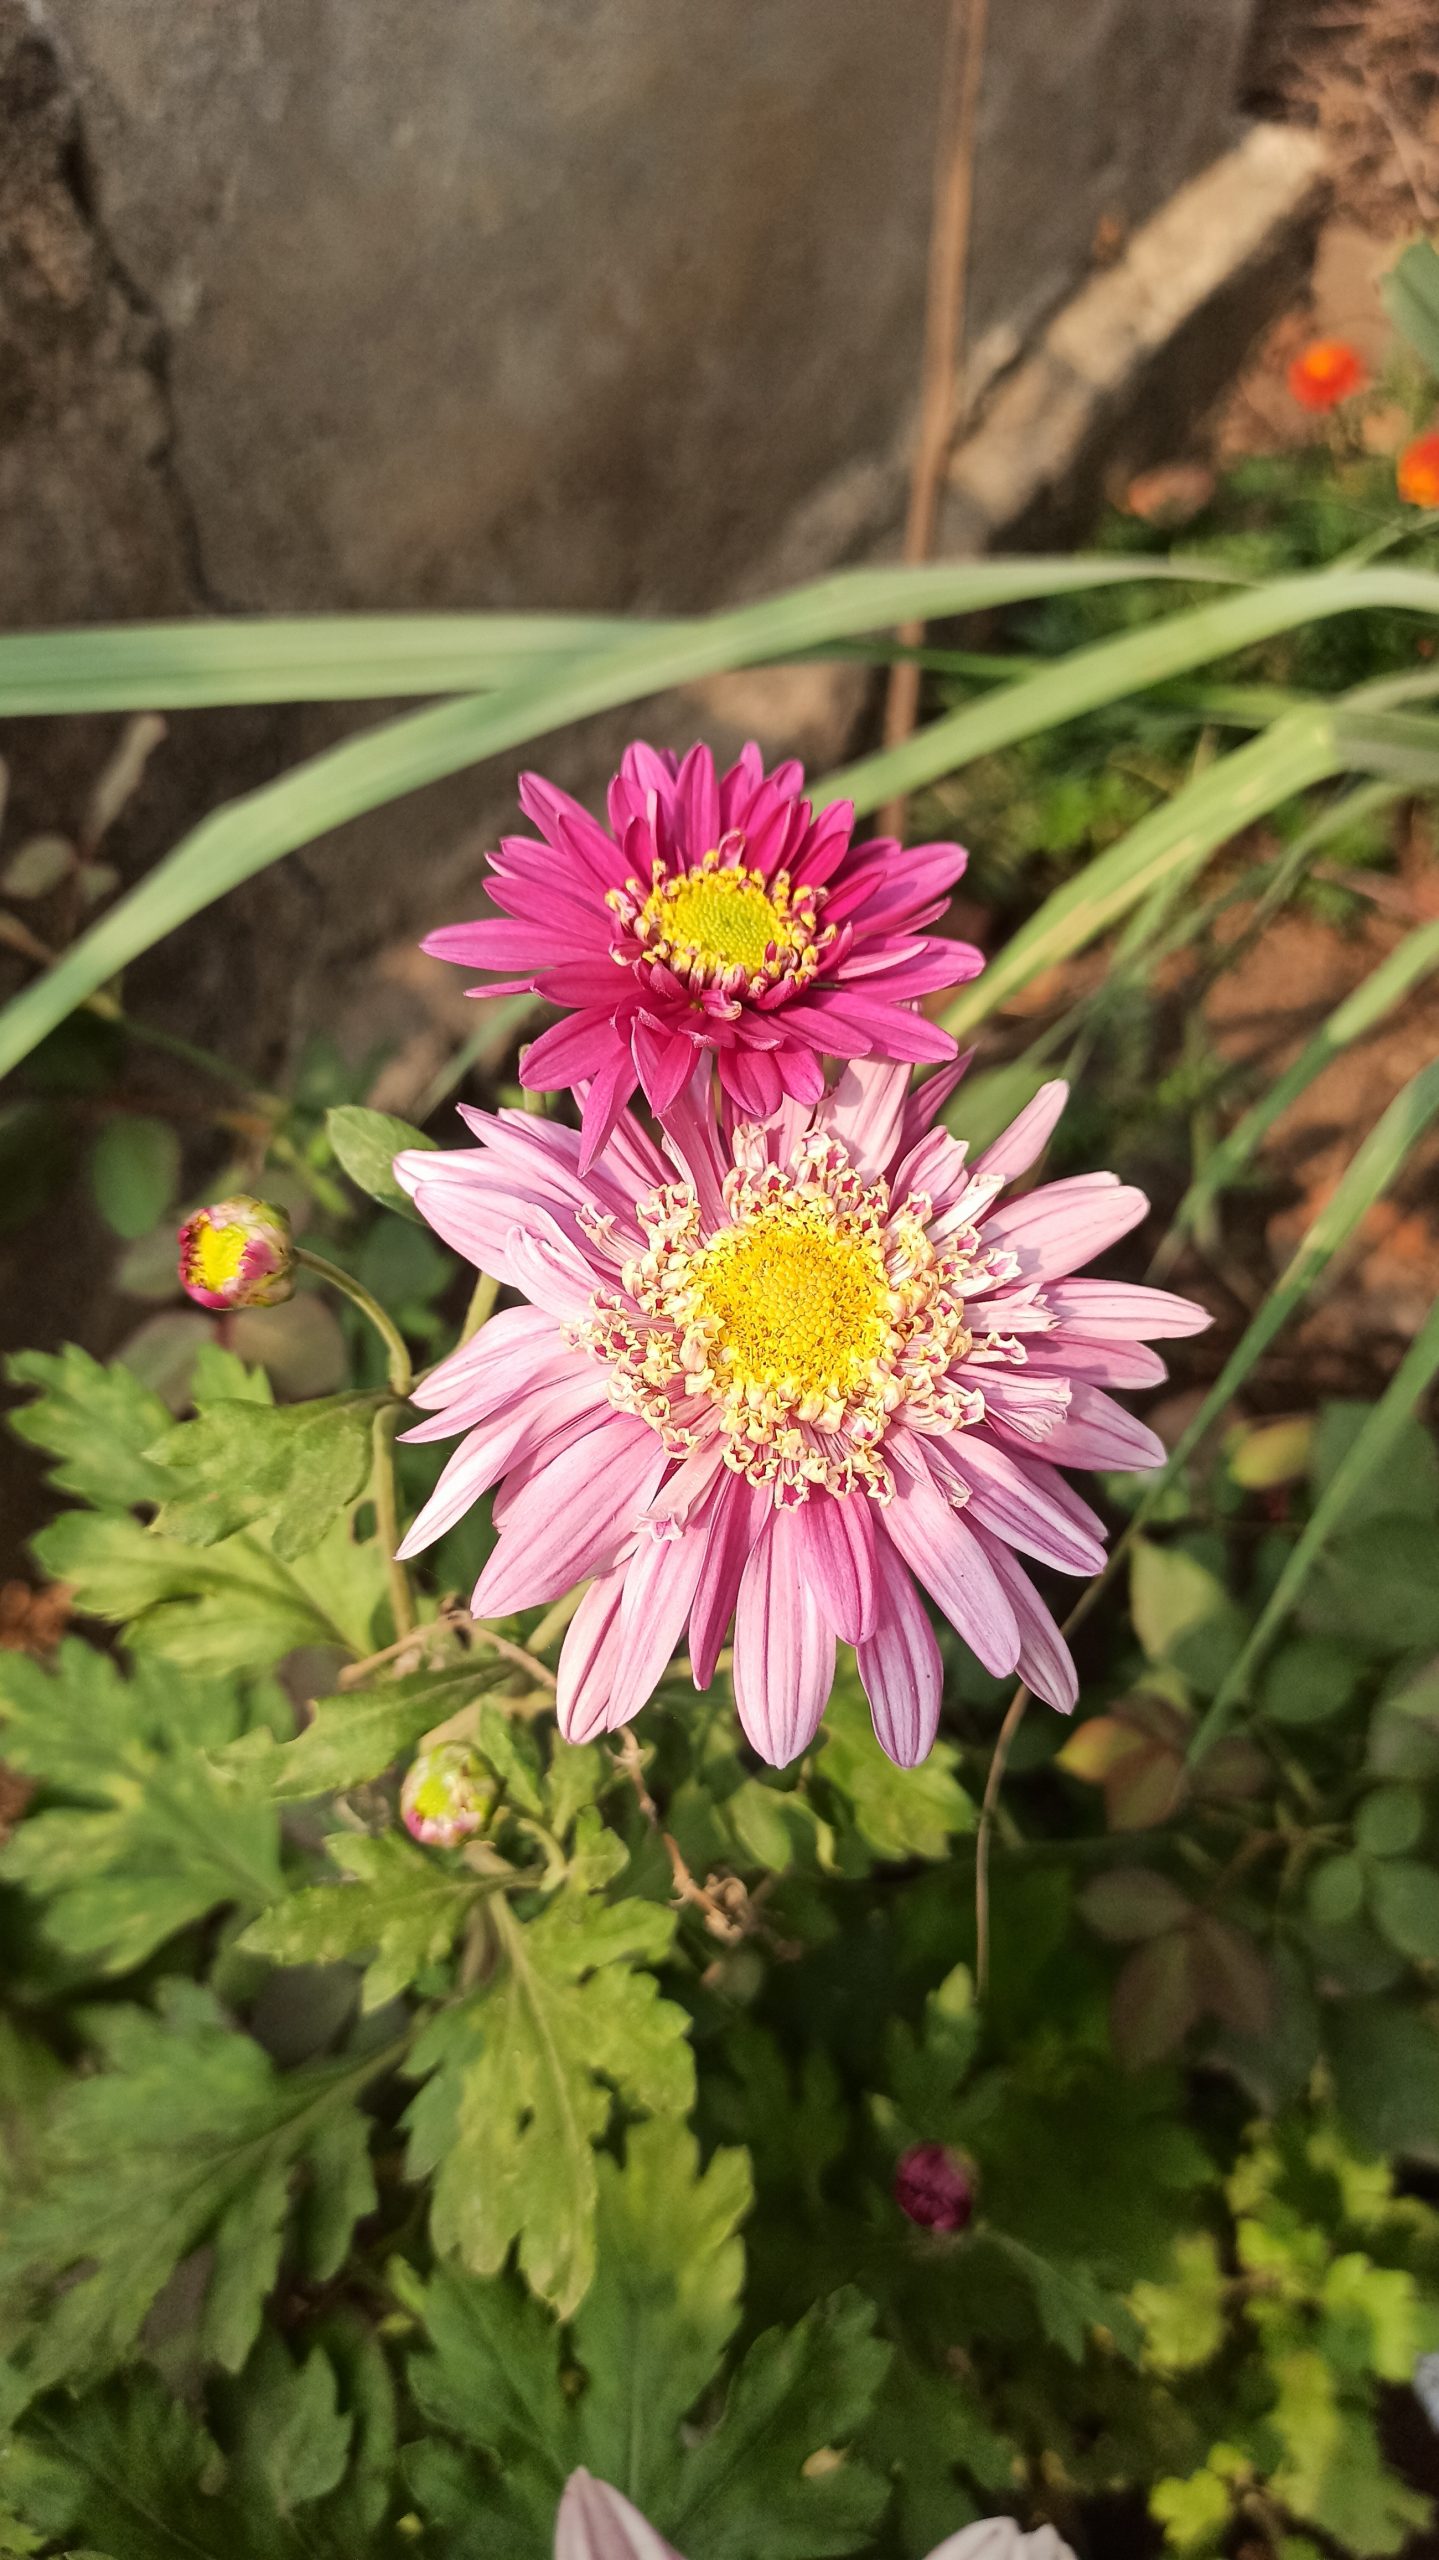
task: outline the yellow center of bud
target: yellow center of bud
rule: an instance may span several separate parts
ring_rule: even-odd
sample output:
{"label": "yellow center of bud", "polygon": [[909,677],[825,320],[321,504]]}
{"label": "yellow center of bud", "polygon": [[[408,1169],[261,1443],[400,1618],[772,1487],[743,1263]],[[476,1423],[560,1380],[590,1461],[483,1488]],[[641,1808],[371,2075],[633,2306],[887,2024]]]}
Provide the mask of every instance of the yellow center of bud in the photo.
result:
{"label": "yellow center of bud", "polygon": [[716,1349],[736,1388],[787,1392],[791,1396],[848,1397],[887,1343],[891,1293],[877,1243],[837,1224],[825,1205],[789,1197],[763,1210],[746,1225],[719,1233],[696,1258],[692,1274],[696,1316],[718,1326]]}
{"label": "yellow center of bud", "polygon": [[713,968],[725,969],[737,965],[751,972],[761,969],[769,946],[783,947],[792,939],[787,898],[782,905],[766,892],[759,874],[727,866],[703,868],[655,885],[644,902],[641,920],[678,951]]}
{"label": "yellow center of bud", "polygon": [[194,1276],[204,1288],[219,1293],[229,1288],[237,1279],[248,1240],[245,1230],[237,1224],[217,1225],[206,1219],[199,1223],[193,1242]]}

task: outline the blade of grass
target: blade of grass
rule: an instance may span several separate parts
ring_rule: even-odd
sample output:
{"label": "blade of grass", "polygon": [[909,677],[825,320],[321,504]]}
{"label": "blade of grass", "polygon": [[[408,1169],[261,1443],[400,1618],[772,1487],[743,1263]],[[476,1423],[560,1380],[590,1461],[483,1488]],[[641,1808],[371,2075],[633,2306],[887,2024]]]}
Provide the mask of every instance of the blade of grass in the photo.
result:
{"label": "blade of grass", "polygon": [[1292,1064],[1252,1106],[1217,1147],[1180,1202],[1155,1269],[1172,1267],[1181,1239],[1192,1232],[1215,1196],[1240,1178],[1273,1125],[1335,1057],[1381,1022],[1416,984],[1439,967],[1439,925],[1439,920],[1411,932],[1330,1015]]}
{"label": "blade of grass", "polygon": [[1254,1674],[1283,1622],[1297,1600],[1318,1556],[1367,1480],[1384,1465],[1408,1421],[1439,1372],[1439,1305],[1437,1301],[1378,1403],[1373,1408],[1325,1488],[1286,1561],[1273,1590],[1237,1661],[1227,1674],[1192,1740],[1189,1757],[1193,1763],[1220,1738],[1248,1693]]}

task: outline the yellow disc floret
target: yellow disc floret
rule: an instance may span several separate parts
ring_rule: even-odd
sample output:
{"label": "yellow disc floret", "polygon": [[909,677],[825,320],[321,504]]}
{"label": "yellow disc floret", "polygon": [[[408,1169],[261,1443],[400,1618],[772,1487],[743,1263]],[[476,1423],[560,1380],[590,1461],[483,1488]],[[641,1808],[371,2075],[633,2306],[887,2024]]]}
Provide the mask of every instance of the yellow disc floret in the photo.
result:
{"label": "yellow disc floret", "polygon": [[699,991],[718,990],[720,1006],[758,995],[783,980],[801,988],[813,979],[834,934],[818,920],[826,892],[821,886],[795,885],[783,869],[769,875],[740,863],[733,850],[739,839],[728,839],[682,871],[673,871],[657,856],[648,886],[635,878],[606,895],[618,923],[613,955],[624,964],[657,964]]}
{"label": "yellow disc floret", "polygon": [[848,1396],[885,1345],[889,1328],[889,1285],[875,1241],[838,1225],[822,1206],[789,1196],[742,1226],[719,1234],[698,1256],[692,1275],[698,1317],[715,1323],[715,1348],[736,1387],[785,1392],[798,1398]]}
{"label": "yellow disc floret", "polygon": [[669,944],[711,967],[725,969],[737,965],[752,972],[763,968],[768,950],[781,948],[788,940],[788,921],[763,887],[758,876],[734,867],[715,868],[690,873],[652,889],[642,911],[643,917]]}
{"label": "yellow disc floret", "polygon": [[215,1292],[225,1292],[235,1283],[250,1239],[245,1229],[238,1224],[217,1225],[207,1219],[197,1227],[193,1247],[196,1275],[205,1289]]}

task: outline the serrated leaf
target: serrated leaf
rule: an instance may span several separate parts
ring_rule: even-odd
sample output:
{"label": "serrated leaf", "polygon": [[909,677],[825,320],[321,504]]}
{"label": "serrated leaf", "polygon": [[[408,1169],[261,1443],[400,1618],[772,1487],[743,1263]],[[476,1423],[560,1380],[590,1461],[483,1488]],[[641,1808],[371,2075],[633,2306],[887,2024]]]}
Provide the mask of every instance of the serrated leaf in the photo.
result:
{"label": "serrated leaf", "polygon": [[1145,2361],[1165,2375],[1191,2371],[1210,2361],[1224,2340],[1227,2282],[1213,2238],[1206,2232],[1195,2232],[1175,2239],[1171,2275],[1163,2284],[1141,2279],[1130,2294],[1130,2304],[1145,2334]]}
{"label": "serrated leaf", "polygon": [[157,1534],[205,1548],[263,1520],[269,1523],[272,1553],[287,1564],[310,1551],[363,1491],[371,1470],[374,1419],[379,1399],[357,1392],[281,1407],[246,1399],[210,1403],[196,1419],[167,1432],[150,1454],[170,1477],[174,1488],[163,1502],[154,1523]]}
{"label": "serrated leaf", "polygon": [[271,2330],[263,2330],[231,2396],[237,2422],[230,2468],[234,2491],[247,2506],[286,2518],[298,2507],[311,2505],[337,2488],[345,2475],[354,2421],[341,2406],[337,2373],[325,2351],[317,2345],[295,2362]]}
{"label": "serrated leaf", "polygon": [[1183,1925],[1192,1908],[1187,1897],[1166,1877],[1149,1868],[1114,1868],[1090,1881],[1078,1897],[1078,1907],[1087,1921],[1102,1937],[1121,1943],[1148,1939]]}
{"label": "serrated leaf", "polygon": [[403,2264],[395,2269],[396,2288],[427,2336],[427,2351],[411,2358],[407,2374],[415,2401],[430,2430],[443,2430],[487,2457],[482,2474],[449,2447],[431,2440],[410,2450],[405,2468],[412,2493],[426,2515],[462,2550],[500,2550],[524,2560],[550,2560],[555,2513],[565,2478],[578,2459],[575,2412],[561,2385],[556,2328],[535,2300],[510,2281],[478,2279],[455,2267],[440,2267],[426,2286]]}
{"label": "serrated leaf", "polygon": [[257,1752],[246,1746],[232,1755],[230,1765],[276,1801],[302,1801],[345,1790],[378,1778],[411,1752],[429,1731],[463,1710],[474,1697],[510,1675],[510,1664],[497,1657],[487,1661],[481,1658],[437,1673],[425,1672],[316,1700],[309,1725],[292,1741]]}
{"label": "serrated leaf", "polygon": [[739,2319],[744,2254],[736,2232],[753,2199],[748,2163],[742,2151],[719,2151],[701,2173],[697,2143],[684,2125],[664,2118],[630,2128],[623,2166],[604,2156],[599,2162],[597,2272],[574,2324],[573,2343],[590,2381],[579,2408],[580,2459],[599,2476],[614,2483],[647,2514],[666,2512],[674,2500],[682,2422],[711,2382]]}
{"label": "serrated leaf", "polygon": [[243,1946],[284,1965],[321,1964],[374,1955],[364,1982],[363,2005],[371,2009],[398,1995],[421,1971],[445,1959],[475,1906],[496,1883],[417,1846],[398,1831],[376,1837],[338,1831],[326,1843],[330,1856],[350,1882],[301,1888],[279,1901],[245,1932]]}
{"label": "serrated leaf", "polygon": [[360,1656],[376,1649],[378,1614],[386,1604],[383,1564],[374,1541],[359,1546],[339,1520],[313,1552],[287,1566],[267,1550],[260,1530],[241,1533],[205,1551],[162,1538],[131,1517],[71,1511],[50,1522],[33,1541],[34,1552],[53,1578],[73,1585],[80,1609],[126,1628],[131,1645],[200,1673],[264,1669],[297,1647],[337,1645]]}
{"label": "serrated leaf", "polygon": [[839,1680],[823,1724],[818,1776],[843,1797],[859,1840],[881,1861],[938,1860],[948,1855],[954,1838],[976,1829],[977,1810],[955,1775],[959,1757],[950,1744],[937,1740],[926,1760],[916,1769],[899,1769],[884,1753],[875,1737],[867,1705],[856,1685]]}
{"label": "serrated leaf", "polygon": [[988,2230],[985,2245],[1000,2252],[1027,2283],[1044,2335],[1074,2362],[1082,2362],[1095,2329],[1107,2331],[1128,2355],[1137,2353],[1141,2335],[1137,2320],[1124,2302],[1107,2290],[1083,2264],[1049,2257],[1006,2234]]}
{"label": "serrated leaf", "polygon": [[851,2455],[807,2477],[806,2466],[818,2451],[844,2445],[865,2424],[887,2372],[891,2351],[874,2338],[874,2308],[855,2292],[843,2292],[820,2305],[790,2333],[770,2329],[755,2341],[730,2388],[721,2420],[684,2467],[674,2505],[657,2519],[666,2536],[712,2560],[820,2560],[859,2550],[867,2542],[889,2491],[885,2479]]}
{"label": "serrated leaf", "polygon": [[117,1115],[103,1124],[89,1158],[91,1182],[100,1213],[115,1234],[128,1242],[152,1230],[174,1199],[179,1182],[180,1154],[178,1137],[169,1122],[137,1115]]}
{"label": "serrated leaf", "polygon": [[34,2292],[35,2321],[16,2363],[31,2391],[101,2375],[127,2356],[152,2305],[182,2259],[206,2241],[215,2252],[199,2313],[202,2345],[233,2370],[248,2355],[278,2265],[293,2172],[313,2159],[317,2138],[395,2056],[392,2050],[286,2075],[276,2073],[258,2044],[229,2026],[208,1992],[174,1979],[163,1986],[157,2012],[123,2005],[91,2012],[87,2024],[107,2067],[69,2084],[50,2113],[42,2183],[12,2209],[0,2247],[0,2281]]}
{"label": "serrated leaf", "polygon": [[402,1118],[349,1103],[331,1108],[326,1115],[326,1132],[341,1166],[358,1187],[371,1197],[417,1223],[422,1223],[413,1203],[393,1173],[393,1158],[399,1153],[413,1149],[431,1150],[437,1143]]}
{"label": "serrated leaf", "polygon": [[115,1662],[77,1641],[66,1641],[52,1670],[15,1653],[0,1653],[0,1746],[8,1763],[68,1804],[47,1803],[19,1826],[0,1860],[0,1873],[42,1901],[47,1934],[70,1955],[94,1960],[104,1972],[128,1971],[178,1929],[222,1906],[257,1909],[280,1891],[278,1827],[270,1806],[248,1800],[213,1770],[205,1753],[230,1743],[249,1721],[245,1702],[232,1684],[187,1682],[144,1662],[126,1679]]}
{"label": "serrated leaf", "polygon": [[10,1358],[5,1371],[12,1384],[37,1389],[35,1400],[8,1415],[10,1428],[24,1441],[51,1454],[59,1462],[48,1471],[51,1484],[99,1507],[119,1509],[161,1501],[170,1487],[165,1471],[145,1454],[172,1420],[165,1403],[119,1361],[104,1365],[73,1344],[56,1354],[25,1351]]}
{"label": "serrated leaf", "polygon": [[685,2013],[661,1999],[654,1978],[632,1968],[661,1959],[673,1939],[674,1914],[634,1899],[607,1905],[566,1887],[528,1922],[499,1902],[492,1905],[501,1962],[489,1983],[429,2021],[408,2067],[434,2075],[408,2111],[411,2176],[434,2174],[432,2217],[436,2242],[481,2275],[497,2271],[514,2242],[530,2284],[565,2317],[581,2302],[593,2276],[597,2185],[592,2144],[610,2120],[612,2087],[638,2112],[684,2112],[693,2090]]}

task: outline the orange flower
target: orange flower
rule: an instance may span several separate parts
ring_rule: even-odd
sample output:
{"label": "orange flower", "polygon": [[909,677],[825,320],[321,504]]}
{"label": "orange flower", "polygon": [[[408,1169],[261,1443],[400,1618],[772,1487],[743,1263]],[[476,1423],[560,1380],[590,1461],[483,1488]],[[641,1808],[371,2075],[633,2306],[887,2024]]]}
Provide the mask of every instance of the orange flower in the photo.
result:
{"label": "orange flower", "polygon": [[1302,406],[1314,412],[1326,412],[1368,386],[1369,372],[1362,358],[1348,342],[1338,339],[1321,339],[1310,343],[1289,365],[1286,378],[1291,395]]}
{"label": "orange flower", "polygon": [[1439,431],[1431,431],[1420,436],[1407,445],[1398,458],[1396,475],[1399,496],[1408,503],[1422,508],[1439,508]]}

